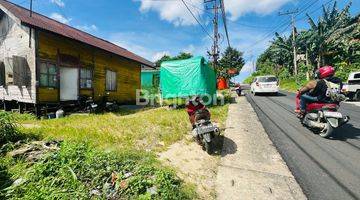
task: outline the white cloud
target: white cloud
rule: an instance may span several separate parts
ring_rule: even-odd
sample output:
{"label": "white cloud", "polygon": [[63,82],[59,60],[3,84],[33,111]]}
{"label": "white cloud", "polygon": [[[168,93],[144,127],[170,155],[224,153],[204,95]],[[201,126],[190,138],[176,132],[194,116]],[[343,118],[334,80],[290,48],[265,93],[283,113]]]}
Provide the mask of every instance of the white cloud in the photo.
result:
{"label": "white cloud", "polygon": [[168,55],[170,56],[171,55],[169,51],[160,51],[162,52],[157,52],[153,55],[152,60],[154,62],[162,58],[163,56]]}
{"label": "white cloud", "polygon": [[198,45],[187,45],[190,44],[178,39],[179,38],[184,38],[189,39],[186,34],[180,33],[182,32],[174,33],[171,31],[162,31],[160,32],[121,32],[109,34],[106,39],[115,44],[127,49],[132,52],[145,58],[151,61],[155,61],[159,59],[164,55],[168,55],[172,56],[177,55],[181,52],[190,52],[196,55],[205,55],[206,51],[205,42]]}
{"label": "white cloud", "polygon": [[[136,34],[132,32],[120,32],[118,33],[114,33],[109,36],[108,40],[113,43],[132,52],[149,60],[151,60],[156,52],[155,50],[148,48],[144,47],[147,45],[142,45],[140,44],[138,39],[140,38],[144,38],[145,36],[146,35],[142,35]],[[145,41],[149,39],[147,38],[146,37]]]}
{"label": "white cloud", "polygon": [[56,4],[58,6],[63,8],[64,6],[65,8],[65,2],[64,4],[63,0],[50,0],[50,2]]}
{"label": "white cloud", "polygon": [[[194,25],[197,23],[196,21],[189,12],[181,0],[176,0],[160,1],[140,0],[141,4],[140,9],[141,12],[155,11],[159,13],[160,14],[160,18],[174,24],[175,26],[179,26]],[[193,11],[195,15],[202,15],[203,13],[203,9],[199,9],[199,8],[203,8],[203,0],[192,0],[191,2],[187,1],[187,4],[192,11]]]}
{"label": "white cloud", "polygon": [[72,19],[71,18],[67,18],[62,15],[58,13],[51,13],[50,18],[54,19],[55,20],[65,24],[69,24]]}
{"label": "white cloud", "polygon": [[[140,11],[144,13],[150,11],[155,11],[159,13],[161,19],[172,23],[177,26],[195,25],[197,23],[191,15],[184,5],[181,0],[168,0],[164,1],[156,0],[132,0],[141,2]],[[295,0],[225,0],[225,6],[227,11],[230,15],[230,20],[236,20],[240,17],[244,15],[249,13],[253,13],[261,15],[266,15],[278,10],[287,3],[297,1]],[[198,17],[204,14],[204,5],[203,0],[192,0],[188,1],[185,1],[189,7],[193,12]]]}
{"label": "white cloud", "polygon": [[271,13],[277,10],[287,3],[288,3],[295,0],[228,0],[224,1],[227,12],[231,15],[230,19],[235,20],[244,15],[250,13],[255,13],[261,15],[266,15]]}
{"label": "white cloud", "polygon": [[241,73],[250,72],[250,73],[254,72],[255,67],[255,63],[253,61],[250,61],[246,62],[241,71]]}
{"label": "white cloud", "polygon": [[93,24],[94,25],[80,25],[76,26],[76,28],[86,32],[90,32],[97,31],[98,29],[98,27],[97,26]]}
{"label": "white cloud", "polygon": [[194,54],[192,53],[194,53],[196,49],[194,45],[192,44],[191,44],[188,46],[184,49],[183,48],[183,52],[188,53]]}

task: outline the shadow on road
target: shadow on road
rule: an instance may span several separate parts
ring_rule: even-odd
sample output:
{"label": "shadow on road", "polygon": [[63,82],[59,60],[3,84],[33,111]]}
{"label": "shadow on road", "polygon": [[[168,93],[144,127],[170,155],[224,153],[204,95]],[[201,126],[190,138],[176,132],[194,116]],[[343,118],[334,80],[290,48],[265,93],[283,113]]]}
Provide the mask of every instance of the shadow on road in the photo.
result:
{"label": "shadow on road", "polygon": [[235,154],[237,150],[237,146],[235,142],[229,138],[228,138],[224,136],[219,136],[217,140],[215,142],[215,148],[214,155],[220,155],[223,157],[229,154]]}
{"label": "shadow on road", "polygon": [[348,139],[360,139],[360,129],[355,127],[351,124],[346,124],[334,131],[332,139],[337,140],[346,141]]}

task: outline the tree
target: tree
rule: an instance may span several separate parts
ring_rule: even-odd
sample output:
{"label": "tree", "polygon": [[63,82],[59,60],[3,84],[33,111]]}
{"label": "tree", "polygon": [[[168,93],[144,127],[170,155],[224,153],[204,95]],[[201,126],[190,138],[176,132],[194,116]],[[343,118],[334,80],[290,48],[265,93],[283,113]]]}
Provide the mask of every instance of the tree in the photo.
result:
{"label": "tree", "polygon": [[338,50],[331,48],[335,38],[336,41],[342,35],[342,31],[349,29],[349,23],[351,20],[350,11],[349,11],[351,4],[350,2],[343,10],[339,11],[337,7],[337,3],[335,2],[332,7],[327,8],[323,5],[323,15],[319,19],[317,23],[308,15],[308,21],[311,27],[310,31],[313,36],[309,38],[313,45],[313,49],[317,54],[318,58],[317,59],[318,67],[322,66],[326,64],[331,64]]}
{"label": "tree", "polygon": [[[308,77],[315,68],[325,65],[331,65],[335,66],[340,63],[344,63],[348,65],[360,63],[360,14],[352,17],[349,10],[351,5],[351,2],[342,9],[338,9],[336,2],[334,4],[327,7],[323,5],[323,12],[321,17],[316,21],[307,15],[310,28],[309,30],[303,30],[297,33],[296,42],[297,51],[301,54],[305,55],[306,61],[302,66],[302,72],[305,72]],[[292,37],[284,37],[276,33],[271,45],[260,55],[257,61],[257,68],[259,72],[268,72],[272,67],[274,72],[275,73],[281,73],[285,71],[290,77],[293,71]]]}
{"label": "tree", "polygon": [[[222,76],[226,78],[230,78],[235,76],[238,75],[245,63],[244,59],[243,58],[243,53],[234,48],[230,47],[228,47],[222,55],[221,59],[219,60],[219,64],[216,70],[217,70],[219,76]],[[237,72],[237,74],[229,74],[228,71],[230,69],[235,69]]]}
{"label": "tree", "polygon": [[178,54],[180,55],[173,57],[172,61],[173,60],[179,60],[188,59],[193,57],[194,56],[190,53],[181,52],[181,53]]}
{"label": "tree", "polygon": [[168,55],[164,55],[163,57],[155,62],[156,68],[160,68],[162,62],[171,60],[172,58]]}
{"label": "tree", "polygon": [[193,57],[194,56],[190,53],[180,52],[182,53],[178,53],[180,54],[174,57],[168,56],[170,55],[165,55],[160,59],[155,62],[156,66],[156,68],[160,68],[162,62],[167,61],[179,60],[188,59]]}

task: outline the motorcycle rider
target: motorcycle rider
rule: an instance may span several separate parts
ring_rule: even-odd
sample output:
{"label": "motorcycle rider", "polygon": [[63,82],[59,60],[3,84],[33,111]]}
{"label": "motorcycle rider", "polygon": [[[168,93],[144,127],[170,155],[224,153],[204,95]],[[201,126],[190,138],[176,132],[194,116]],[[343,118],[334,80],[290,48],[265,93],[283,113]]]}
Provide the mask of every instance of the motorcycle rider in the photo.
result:
{"label": "motorcycle rider", "polygon": [[235,88],[237,88],[235,90],[238,96],[240,97],[241,95],[242,89],[240,84],[236,84]]}
{"label": "motorcycle rider", "polygon": [[306,106],[308,103],[317,102],[323,102],[327,103],[331,101],[327,95],[328,87],[327,81],[328,82],[329,82],[340,85],[340,91],[342,87],[342,82],[340,78],[334,76],[335,74],[335,69],[331,66],[324,66],[319,69],[315,72],[315,76],[316,80],[312,80],[308,82],[305,86],[301,88],[298,92],[301,96],[300,97],[300,108],[295,109],[295,112],[299,114],[300,117],[303,116],[306,110]]}

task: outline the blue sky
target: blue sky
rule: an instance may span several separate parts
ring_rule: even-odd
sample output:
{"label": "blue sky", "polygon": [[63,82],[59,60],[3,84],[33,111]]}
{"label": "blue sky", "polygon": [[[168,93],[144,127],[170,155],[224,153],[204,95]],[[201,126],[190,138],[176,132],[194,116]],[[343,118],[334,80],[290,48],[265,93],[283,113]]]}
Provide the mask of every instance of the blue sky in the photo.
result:
{"label": "blue sky", "polygon": [[[33,0],[33,10],[38,12],[112,42],[148,59],[154,61],[165,54],[175,55],[182,51],[205,56],[207,51],[211,48],[211,40],[194,19],[180,0]],[[265,50],[275,31],[284,34],[290,34],[290,18],[286,16],[279,16],[277,12],[297,9],[301,11],[296,18],[296,26],[300,29],[308,28],[305,12],[317,19],[321,13],[321,4],[332,5],[334,1],[326,0],[224,0],[227,12],[228,24],[231,45],[244,52],[246,64],[236,81],[240,81],[249,75],[253,69],[252,63],[261,52]],[[211,11],[206,11],[202,0],[184,0],[210,34],[211,30]],[[360,0],[353,0],[352,13],[357,15],[360,11]],[[10,0],[25,7],[29,7],[29,0]],[[342,8],[350,1],[346,0],[338,0],[338,7]],[[223,37],[221,45],[222,49],[226,48],[227,43]],[[225,35],[222,26],[221,28],[222,35]]]}

